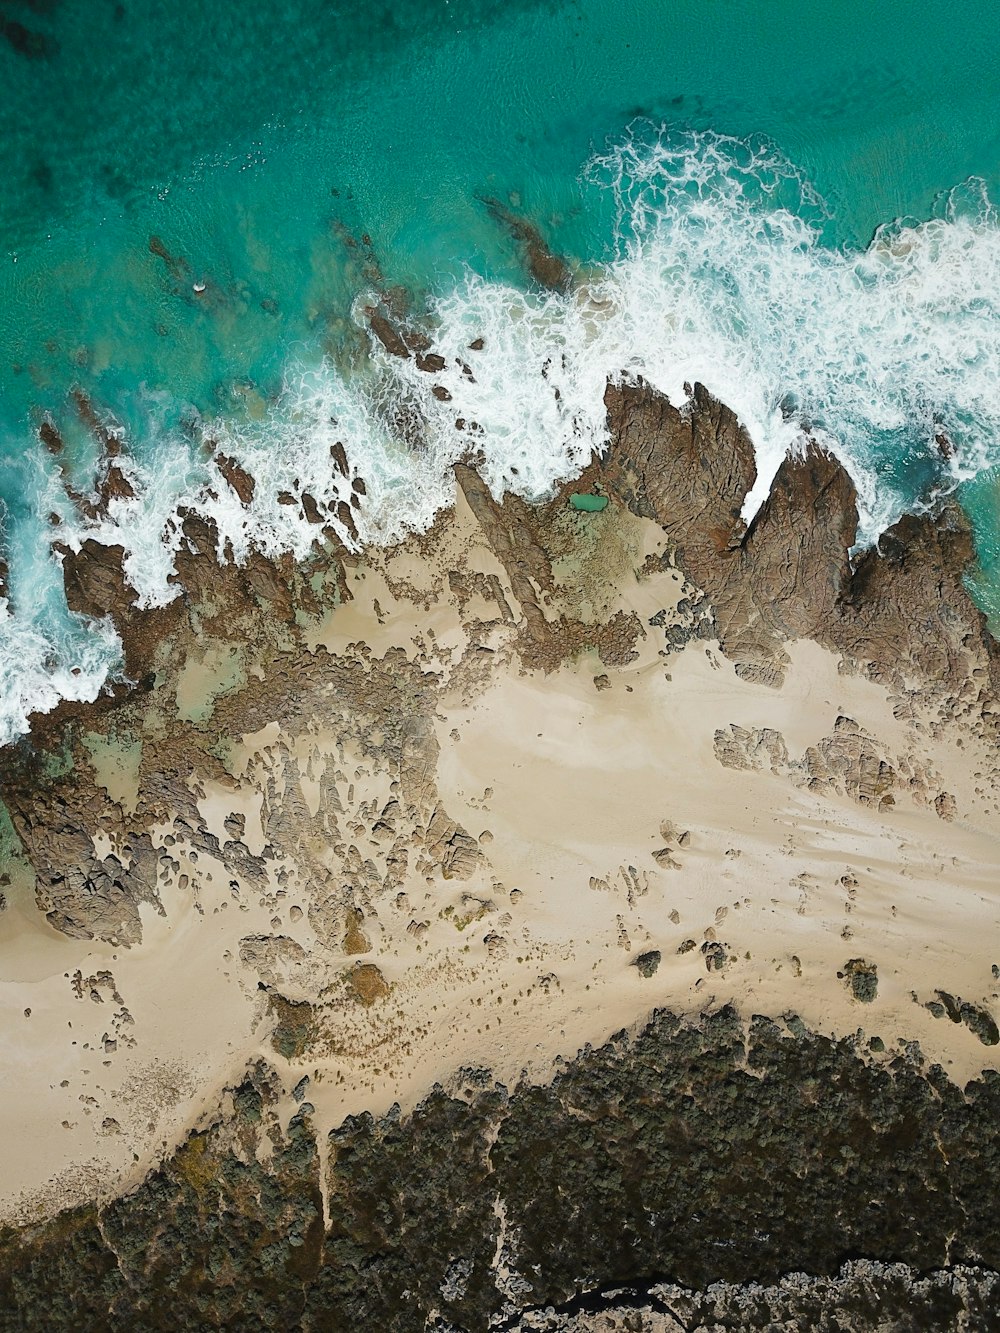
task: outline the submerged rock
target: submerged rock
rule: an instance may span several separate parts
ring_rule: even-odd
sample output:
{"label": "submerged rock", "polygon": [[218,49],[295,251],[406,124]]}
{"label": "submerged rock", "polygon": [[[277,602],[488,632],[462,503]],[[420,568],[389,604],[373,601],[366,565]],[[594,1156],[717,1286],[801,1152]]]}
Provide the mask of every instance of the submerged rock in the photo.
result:
{"label": "submerged rock", "polygon": [[573,272],[566,260],[554,252],[545,241],[540,231],[532,222],[509,209],[495,199],[489,198],[484,201],[491,216],[508,230],[521,249],[525,264],[532,278],[541,286],[550,290],[566,293],[571,290],[574,282]]}

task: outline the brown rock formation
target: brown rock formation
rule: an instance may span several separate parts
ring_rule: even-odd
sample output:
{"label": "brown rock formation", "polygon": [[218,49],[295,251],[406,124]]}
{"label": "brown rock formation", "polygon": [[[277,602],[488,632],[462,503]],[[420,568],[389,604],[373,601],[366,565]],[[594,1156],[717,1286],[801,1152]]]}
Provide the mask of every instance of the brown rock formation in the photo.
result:
{"label": "brown rock formation", "polygon": [[457,481],[492,550],[504,568],[526,624],[518,647],[526,665],[550,671],[581,651],[594,648],[605,665],[622,666],[635,658],[635,640],[645,632],[637,616],[619,611],[606,617],[600,614],[581,615],[582,608],[563,596],[553,572],[553,562],[571,549],[578,536],[567,524],[568,496],[573,491],[588,489],[595,481],[599,468],[593,464],[579,477],[559,488],[553,498],[543,505],[531,505],[510,493],[497,502],[475,469],[465,464],[455,465]]}
{"label": "brown rock formation", "polygon": [[729,565],[727,582],[718,595],[716,613],[723,649],[737,660],[739,673],[768,679],[771,664],[783,657],[781,645],[786,641],[806,637],[818,638],[831,622],[850,577],[849,551],[856,539],[857,513],[854,487],[841,464],[811,442],[803,456],[786,458],[779,468],[769,494],[742,541],[737,560]]}
{"label": "brown rock formation", "polygon": [[964,580],[976,557],[969,523],[956,501],[949,501],[938,515],[904,515],[858,561],[835,628],[836,647],[858,660],[869,662],[872,676],[947,681],[962,685],[981,680],[995,697],[1000,690],[1000,648],[987,629],[986,617],[971,602]]}
{"label": "brown rock formation", "polygon": [[781,644],[787,640],[806,636],[842,654],[873,678],[901,686],[947,684],[980,705],[1000,688],[1000,651],[963,584],[975,554],[969,524],[956,503],[950,501],[938,515],[905,516],[852,566],[849,555],[857,534],[856,490],[841,463],[811,442],[803,455],[783,461],[768,497],[747,530],[738,514],[756,475],[751,441],[733,413],[696,384],[690,404],[679,410],[641,380],[634,384],[610,385],[605,395],[612,443],[604,476],[635,513],[657,520],[675,543],[678,563],[714,604],[721,646],[742,676],[779,684],[785,659]]}
{"label": "brown rock formation", "polygon": [[235,492],[243,505],[248,506],[253,502],[256,486],[256,482],[253,476],[235,462],[233,458],[219,454],[215,459],[217,467],[224,478]]}
{"label": "brown rock formation", "polygon": [[[159,907],[156,880],[157,855],[147,833],[131,834],[125,829],[121,812],[98,785],[72,771],[64,781],[41,777],[37,764],[30,757],[9,766],[5,775],[4,802],[23,849],[36,874],[36,902],[54,928],[77,938],[99,937],[114,943],[131,944],[141,937],[139,906],[143,901]],[[94,828],[112,830],[121,837],[121,855],[96,856],[92,836]]]}
{"label": "brown rock formation", "polygon": [[[518,631],[513,643],[526,666],[550,670],[576,653],[592,649],[608,667],[629,663],[644,627],[635,614],[619,610],[606,561],[622,504],[662,525],[682,571],[705,595],[686,589],[677,610],[699,618],[679,639],[717,637],[741,675],[772,684],[780,682],[788,639],[810,636],[871,676],[902,690],[918,687],[933,695],[943,722],[960,710],[993,723],[997,692],[997,650],[961,581],[974,549],[960,510],[901,521],[852,568],[849,556],[858,523],[854,489],[842,465],[814,445],[782,464],[765,504],[747,528],[740,510],[756,476],[752,443],[734,414],[699,386],[681,410],[642,382],[607,387],[610,454],[541,506],[511,495],[498,502],[472,465],[456,465],[456,480],[510,586],[474,570],[458,570],[448,584],[461,604],[477,588]],[[184,594],[164,609],[138,610],[124,572],[125,549],[88,540],[76,551],[60,546],[68,605],[80,614],[110,618],[124,641],[125,673],[172,709],[179,673],[190,656],[199,663],[205,641],[252,646],[262,672],[217,701],[211,727],[177,721],[143,759],[136,830],[188,802],[191,753],[205,772],[218,764],[207,738],[213,726],[251,732],[282,708],[290,717],[330,706],[331,689],[349,717],[373,710],[368,666],[334,663],[304,649],[299,622],[349,598],[347,572],[351,559],[328,526],[309,562],[252,556],[243,567],[221,562],[215,523],[187,511],[178,516],[181,539],[174,576]],[[33,750],[69,756],[77,768],[56,779],[28,745],[3,776],[3,797],[38,878],[40,904],[58,928],[127,941],[156,880],[137,836],[124,856],[97,858],[88,834],[103,820],[120,820],[81,773],[80,724],[92,727],[101,710],[122,708],[137,728],[144,702],[122,682],[94,705],[65,703],[33,725]],[[947,798],[894,755],[890,761],[848,721],[800,760],[790,761],[780,735],[731,730],[716,741],[723,764],[786,773],[791,780],[881,806],[894,787],[923,785],[948,817]],[[378,725],[397,737],[400,795],[427,825],[426,853],[461,881],[478,856],[473,838],[455,824],[431,828],[437,804],[432,777],[437,743],[423,705],[400,722],[393,702]],[[603,487],[611,502],[603,514],[579,515],[568,505],[569,492]],[[224,457],[219,471],[245,503],[253,496],[253,478]],[[405,685],[404,665],[390,654],[385,663],[395,690]],[[290,496],[314,522],[323,515],[311,496]],[[347,476],[346,451],[336,445],[333,462]],[[339,924],[345,906],[338,898],[330,907]],[[197,812],[184,815],[197,834]],[[354,522],[343,501],[341,522]]]}
{"label": "brown rock formation", "polygon": [[105,545],[88,538],[77,553],[65,548],[57,548],[63,556],[64,584],[70,610],[97,618],[111,615],[117,622],[131,606],[132,596],[124,575],[125,548],[120,545]]}
{"label": "brown rock formation", "polygon": [[488,198],[483,200],[491,216],[509,231],[521,250],[525,265],[533,279],[541,286],[551,290],[565,293],[572,289],[574,279],[572,270],[563,258],[552,251],[535,225],[507,208],[494,198]]}
{"label": "brown rock formation", "polygon": [[125,674],[133,681],[143,681],[150,673],[157,648],[165,636],[176,628],[183,614],[183,604],[179,601],[153,610],[137,611],[134,604],[135,594],[128,582],[124,570],[125,549],[120,545],[107,546],[88,538],[77,552],[61,544],[55,547],[62,557],[64,583],[68,605],[71,611],[97,618],[109,616],[123,642]]}
{"label": "brown rock formation", "polygon": [[407,359],[410,355],[410,351],[401,334],[387,317],[378,311],[373,309],[369,314],[369,325],[373,334],[389,353],[402,359]]}
{"label": "brown rock formation", "polygon": [[464,464],[456,464],[455,471],[457,480],[473,513],[487,537],[490,545],[507,572],[513,593],[520,605],[531,635],[540,641],[546,634],[546,622],[538,600],[542,590],[551,586],[552,574],[549,557],[535,539],[525,506],[515,497],[506,497],[502,503],[495,501],[486,484],[473,468]]}

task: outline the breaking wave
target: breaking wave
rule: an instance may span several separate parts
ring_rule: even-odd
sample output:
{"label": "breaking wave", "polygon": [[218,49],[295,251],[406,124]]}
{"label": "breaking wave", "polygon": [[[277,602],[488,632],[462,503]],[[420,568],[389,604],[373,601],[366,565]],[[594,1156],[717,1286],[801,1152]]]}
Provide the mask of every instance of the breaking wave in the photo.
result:
{"label": "breaking wave", "polygon": [[[1000,227],[983,187],[974,181],[948,194],[929,220],[897,220],[880,228],[864,251],[838,248],[829,243],[830,214],[807,180],[767,142],[638,125],[585,168],[582,191],[611,192],[617,222],[604,260],[582,270],[568,295],[527,291],[469,274],[461,283],[429,297],[421,325],[445,365],[432,375],[374,342],[365,366],[345,374],[320,357],[289,363],[283,389],[259,419],[212,420],[180,433],[148,395],[148,435],[126,465],[137,498],[112,500],[102,521],[84,523],[66,500],[51,460],[39,460],[35,521],[8,535],[15,612],[0,598],[0,742],[25,732],[28,713],[63,698],[91,698],[119,663],[114,632],[70,617],[58,600],[59,572],[42,520],[53,508],[65,518],[59,536],[74,545],[88,536],[126,547],[126,569],[143,605],[158,605],[178,594],[168,580],[179,541],[178,506],[192,508],[215,520],[226,557],[240,562],[250,551],[307,553],[317,530],[287,497],[310,494],[350,545],[356,541],[337,516],[352,482],[333,462],[338,443],[367,487],[356,540],[386,544],[427,525],[452,496],[451,464],[472,450],[491,489],[539,498],[606,444],[603,396],[607,379],[641,375],[678,403],[698,380],[737,412],[756,444],[759,480],[745,507],[749,515],[764,497],[781,458],[811,433],[840,456],[859,486],[863,538],[869,540],[900,515],[1000,459]],[[257,480],[253,502],[245,508],[211,462],[212,450],[231,456]],[[355,312],[359,328],[372,294],[361,293]]]}

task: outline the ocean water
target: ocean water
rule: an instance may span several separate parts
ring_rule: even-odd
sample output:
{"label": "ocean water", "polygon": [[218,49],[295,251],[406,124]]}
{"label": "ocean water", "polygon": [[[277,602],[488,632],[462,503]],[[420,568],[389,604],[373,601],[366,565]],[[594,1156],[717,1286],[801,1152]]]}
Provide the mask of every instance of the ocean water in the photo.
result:
{"label": "ocean water", "polygon": [[[360,537],[388,541],[427,523],[449,496],[448,466],[469,443],[455,419],[474,422],[490,485],[539,496],[604,442],[602,395],[607,376],[641,373],[676,399],[698,378],[739,411],[757,445],[761,475],[753,510],[783,454],[808,430],[825,438],[850,467],[862,495],[864,538],[956,486],[974,521],[982,566],[972,582],[982,606],[1000,616],[1000,232],[990,199],[1000,198],[1000,49],[992,5],[916,0],[904,9],[849,0],[618,0],[418,0],[340,7],[316,0],[257,0],[227,8],[183,0],[8,0],[0,28],[0,536],[10,568],[9,598],[0,600],[0,743],[24,732],[28,713],[64,697],[91,698],[120,663],[114,631],[68,613],[52,540],[124,542],[130,577],[147,605],[169,599],[178,503],[211,512],[239,560],[251,546],[306,552],[314,530],[277,493],[304,490],[330,503],[347,484],[330,462],[337,440],[369,486]],[[47,418],[66,441],[62,464],[77,491],[92,485],[95,448],[72,403],[80,389],[124,436],[135,500],[116,500],[100,523],[79,515],[37,430]],[[448,366],[435,378],[367,343],[362,309],[375,289],[399,287]],[[530,219],[581,271],[577,291],[564,297],[534,290],[488,199]],[[236,456],[259,480],[250,512],[237,505],[210,461],[216,446]]]}

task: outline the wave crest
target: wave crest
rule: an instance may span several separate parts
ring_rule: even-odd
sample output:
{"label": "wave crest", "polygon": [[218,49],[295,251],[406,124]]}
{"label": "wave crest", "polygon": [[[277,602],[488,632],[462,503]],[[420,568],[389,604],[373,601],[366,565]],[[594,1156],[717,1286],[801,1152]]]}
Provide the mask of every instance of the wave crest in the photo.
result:
{"label": "wave crest", "polygon": [[[349,545],[356,540],[336,516],[351,487],[332,460],[340,443],[368,494],[358,518],[358,541],[388,543],[427,526],[452,497],[451,466],[472,451],[491,490],[537,498],[582,467],[607,442],[602,393],[609,378],[641,375],[677,402],[697,380],[736,411],[756,444],[759,480],[745,507],[749,516],[763,498],[782,457],[813,433],[842,458],[858,485],[864,539],[958,481],[1000,460],[1000,229],[982,183],[971,181],[942,198],[931,219],[887,223],[863,251],[830,244],[830,211],[808,180],[764,138],[745,139],[638,124],[585,167],[582,189],[612,192],[617,216],[605,261],[579,272],[576,289],[567,295],[527,291],[472,275],[428,300],[425,329],[444,365],[432,374],[374,342],[366,366],[345,374],[321,358],[289,364],[282,393],[261,413],[202,423],[192,437],[167,424],[178,417],[149,394],[148,437],[134,452],[134,499],[115,499],[100,522],[74,521],[68,539],[123,543],[128,573],[144,605],[159,604],[177,594],[168,580],[179,541],[178,507],[188,507],[214,520],[229,558],[243,560],[251,548],[305,555],[317,531],[299,507],[278,502],[283,493],[312,495]],[[49,588],[42,621],[21,595],[16,616],[0,601],[0,665],[11,662],[0,703],[0,742],[23,732],[27,712],[63,697],[90,698],[115,660],[112,640],[87,638],[63,609],[61,629]],[[257,480],[253,503],[244,507],[210,462],[213,449],[231,455]],[[25,553],[16,534],[11,557],[59,575],[48,555],[42,517],[52,486],[37,502],[35,539],[47,555]]]}

